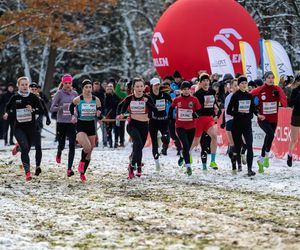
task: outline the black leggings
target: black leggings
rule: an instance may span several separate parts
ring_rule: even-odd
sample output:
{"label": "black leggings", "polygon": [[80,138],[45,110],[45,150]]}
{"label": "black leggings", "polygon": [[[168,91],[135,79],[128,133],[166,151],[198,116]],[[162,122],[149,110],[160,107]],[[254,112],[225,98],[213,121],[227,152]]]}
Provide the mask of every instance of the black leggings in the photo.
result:
{"label": "black leggings", "polygon": [[75,153],[75,149],[76,133],[75,124],[69,123],[57,123],[57,130],[58,148],[57,155],[60,157],[63,150],[64,150],[65,146],[66,136],[68,137],[69,141],[69,145],[68,164],[68,169],[71,169],[72,167]]}
{"label": "black leggings", "polygon": [[18,143],[20,147],[21,155],[21,159],[25,172],[26,173],[30,171],[30,161],[29,154],[33,139],[34,135],[34,129],[33,129],[29,127],[25,129],[20,128],[16,128],[15,127],[14,134]]}
{"label": "black leggings", "polygon": [[152,152],[154,159],[158,159],[159,155],[158,150],[158,142],[157,138],[158,132],[159,130],[161,134],[162,135],[161,140],[163,144],[163,148],[167,149],[170,141],[168,127],[168,121],[152,120],[150,120],[149,125],[149,130],[151,138],[152,144]]}
{"label": "black leggings", "polygon": [[189,151],[193,141],[195,132],[195,128],[189,129],[180,128],[176,128],[176,131],[179,139],[182,145],[183,155],[184,160],[186,164],[190,164],[190,155]]}
{"label": "black leggings", "polygon": [[253,146],[252,148],[253,142],[252,127],[251,120],[246,121],[236,120],[234,119],[233,123],[233,127],[232,134],[234,142],[234,150],[236,154],[237,161],[241,163],[241,151],[243,143],[242,136],[244,137],[247,151],[247,162],[248,170],[252,170],[253,158]]}
{"label": "black leggings", "polygon": [[3,135],[5,143],[6,145],[8,142],[8,131],[10,127],[9,141],[11,145],[13,142],[13,136],[14,130],[13,126],[14,128],[15,119],[10,117],[8,119],[3,121]]}
{"label": "black leggings", "polygon": [[175,126],[175,120],[171,119],[173,120],[170,120],[169,125],[169,130],[170,136],[174,142],[175,145],[178,151],[181,151],[182,149],[182,147],[179,139],[176,133]]}
{"label": "black leggings", "polygon": [[265,121],[259,121],[258,123],[260,127],[265,133],[265,137],[264,142],[261,153],[261,156],[264,157],[266,152],[270,152],[272,145],[272,144],[274,137],[277,125],[277,123],[270,123],[269,121],[263,120]]}
{"label": "black leggings", "polygon": [[203,132],[201,138],[200,142],[201,148],[201,159],[202,163],[207,163],[207,154],[210,154],[211,151],[210,150],[211,139],[209,135],[205,132]]}
{"label": "black leggings", "polygon": [[41,163],[42,156],[41,139],[41,131],[40,129],[36,129],[34,133],[33,143],[35,147],[36,153],[35,151],[35,155],[36,167],[39,167]]}
{"label": "black leggings", "polygon": [[134,166],[136,163],[139,168],[141,166],[142,158],[142,151],[147,139],[148,133],[148,122],[142,122],[134,120],[132,120],[128,123],[127,127],[127,131],[128,133],[131,137],[133,142],[132,155],[131,166]]}

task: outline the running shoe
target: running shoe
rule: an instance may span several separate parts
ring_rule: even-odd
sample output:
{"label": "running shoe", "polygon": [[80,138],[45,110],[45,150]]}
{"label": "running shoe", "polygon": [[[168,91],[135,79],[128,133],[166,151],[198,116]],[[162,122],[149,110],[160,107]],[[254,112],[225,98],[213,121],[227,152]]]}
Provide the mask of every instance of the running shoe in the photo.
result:
{"label": "running shoe", "polygon": [[257,174],[253,171],[251,170],[249,171],[248,171],[247,175],[250,177],[255,175]]}
{"label": "running shoe", "polygon": [[26,175],[25,179],[26,177],[26,181],[30,181],[32,179],[31,174],[30,172],[27,172]]}
{"label": "running shoe", "polygon": [[292,156],[288,155],[287,161],[287,165],[290,167],[292,167]]}
{"label": "running shoe", "polygon": [[138,168],[137,166],[137,171],[136,175],[137,177],[141,177],[142,175],[142,168],[140,165]]}
{"label": "running shoe", "polygon": [[242,170],[242,166],[240,164],[238,167],[238,172],[241,172]]}
{"label": "running shoe", "polygon": [[15,156],[20,150],[20,145],[17,143],[12,150],[12,155]]}
{"label": "running shoe", "polygon": [[193,175],[192,174],[192,168],[191,167],[187,167],[186,170],[186,174],[189,176]]}
{"label": "running shoe", "polygon": [[246,165],[247,164],[246,155],[245,154],[241,154],[241,160],[243,165]]}
{"label": "running shoe", "polygon": [[85,163],[84,161],[80,161],[78,167],[78,172],[82,174],[84,173],[84,169]]}
{"label": "running shoe", "polygon": [[215,163],[214,161],[210,163],[210,167],[215,170],[218,170],[218,166],[216,162]]}
{"label": "running shoe", "polygon": [[161,154],[167,156],[167,148],[163,148],[161,151]]}
{"label": "running shoe", "polygon": [[87,179],[86,178],[86,177],[83,173],[82,175],[81,173],[80,178],[83,183],[85,183]]}
{"label": "running shoe", "polygon": [[128,169],[128,179],[133,179],[135,177],[134,172],[134,168],[130,165],[132,164],[129,164]]}
{"label": "running shoe", "polygon": [[178,162],[178,166],[182,167],[184,163],[184,158],[181,156],[180,155]]}
{"label": "running shoe", "polygon": [[203,171],[207,171],[207,165],[206,164],[202,164],[202,169]]}
{"label": "running shoe", "polygon": [[59,164],[61,163],[61,156],[56,155],[56,163]]}
{"label": "running shoe", "polygon": [[269,158],[267,157],[264,158],[263,166],[266,168],[270,167],[269,166]]}
{"label": "running shoe", "polygon": [[35,172],[35,176],[39,176],[40,175],[42,171],[40,167],[36,167]]}
{"label": "running shoe", "polygon": [[74,175],[74,173],[72,169],[68,169],[67,172],[67,177],[70,177]]}
{"label": "running shoe", "polygon": [[259,167],[259,171],[257,172],[261,173],[264,173],[264,166],[262,162],[261,163],[259,159],[257,162],[257,163]]}

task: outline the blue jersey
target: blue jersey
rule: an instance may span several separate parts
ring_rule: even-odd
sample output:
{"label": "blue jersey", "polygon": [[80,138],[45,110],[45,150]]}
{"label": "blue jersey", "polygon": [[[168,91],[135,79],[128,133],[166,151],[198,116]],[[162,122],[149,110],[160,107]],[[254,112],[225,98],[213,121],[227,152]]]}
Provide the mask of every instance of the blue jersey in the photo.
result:
{"label": "blue jersey", "polygon": [[78,119],[81,120],[88,121],[95,120],[96,116],[97,106],[96,104],[96,100],[95,96],[92,96],[92,100],[90,102],[86,102],[81,94],[79,103],[77,106]]}

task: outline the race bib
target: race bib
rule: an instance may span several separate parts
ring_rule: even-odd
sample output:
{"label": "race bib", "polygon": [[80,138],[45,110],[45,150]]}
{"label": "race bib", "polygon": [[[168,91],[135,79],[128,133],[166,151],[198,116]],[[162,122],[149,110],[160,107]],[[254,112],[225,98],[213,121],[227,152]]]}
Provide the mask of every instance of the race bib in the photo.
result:
{"label": "race bib", "polygon": [[96,104],[92,103],[83,103],[81,106],[81,115],[82,117],[86,117],[95,116],[96,114]]}
{"label": "race bib", "polygon": [[130,105],[130,109],[132,114],[144,114],[145,112],[145,102],[143,101],[131,101]]}
{"label": "race bib", "polygon": [[239,100],[239,103],[238,112],[243,113],[249,113],[251,102],[251,100]]}
{"label": "race bib", "polygon": [[24,108],[25,109],[16,109],[16,117],[18,122],[21,123],[28,122],[32,121],[32,114],[28,109]]}
{"label": "race bib", "polygon": [[157,111],[164,111],[165,109],[165,99],[159,99],[161,100],[156,100],[156,104],[155,104],[157,109],[159,110]]}
{"label": "race bib", "polygon": [[178,111],[178,120],[181,121],[193,121],[193,110],[189,109],[183,109],[179,108]]}
{"label": "race bib", "polygon": [[204,96],[204,108],[213,108],[214,106],[215,101],[215,97],[212,95],[208,95]]}
{"label": "race bib", "polygon": [[276,114],[277,112],[277,102],[263,102],[263,114],[267,114],[265,115],[272,114]]}
{"label": "race bib", "polygon": [[70,116],[71,114],[69,110],[70,104],[72,103],[64,103],[63,106],[63,116]]}

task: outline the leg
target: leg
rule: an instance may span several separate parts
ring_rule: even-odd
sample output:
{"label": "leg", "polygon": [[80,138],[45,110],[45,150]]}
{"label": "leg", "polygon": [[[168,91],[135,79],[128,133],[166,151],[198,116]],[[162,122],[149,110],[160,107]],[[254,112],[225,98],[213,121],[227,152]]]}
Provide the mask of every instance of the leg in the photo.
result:
{"label": "leg", "polygon": [[8,120],[3,120],[3,136],[5,144],[6,146],[8,143],[8,136],[9,122]]}
{"label": "leg", "polygon": [[190,147],[192,143],[190,145],[189,137],[187,132],[188,131],[182,128],[176,128],[176,131],[179,139],[182,145],[183,155],[183,159],[184,157],[185,164],[190,164]]}
{"label": "leg", "polygon": [[247,158],[248,176],[256,175],[254,174],[256,173],[252,171],[253,159],[253,136],[252,131],[251,120],[250,123],[244,126],[243,127],[243,137],[246,145],[247,153]]}
{"label": "leg", "polygon": [[69,145],[68,162],[68,169],[72,169],[75,154],[76,136],[76,131],[75,126],[74,124],[70,124],[70,126],[68,130],[67,129],[67,134],[69,141]]}
{"label": "leg", "polygon": [[258,122],[258,123],[260,127],[265,133],[265,137],[263,146],[261,154],[262,157],[264,157],[266,156],[266,152],[270,152],[270,151],[274,137],[275,129],[276,131],[277,124],[272,124],[267,121],[260,121],[262,122]]}
{"label": "leg", "polygon": [[157,141],[158,129],[159,131],[157,124],[155,122],[151,121],[149,124],[149,129],[152,145],[152,151],[153,157],[154,159],[158,159],[159,158],[158,147],[158,139]]}
{"label": "leg", "polygon": [[[241,157],[240,153],[241,153],[242,133],[241,128],[242,124],[239,124],[238,121],[235,121],[233,125],[232,133],[234,144],[234,150],[233,157],[234,161],[237,161],[240,168]],[[235,170],[235,169],[236,168],[232,169]]]}
{"label": "leg", "polygon": [[143,143],[139,129],[130,124],[128,124],[127,127],[127,131],[131,138],[133,143],[132,154],[131,166],[133,166],[136,164],[140,163],[140,159],[142,158],[142,149]]}
{"label": "leg", "polygon": [[106,129],[107,137],[107,141],[109,145],[110,148],[112,148],[112,142],[113,144],[112,139],[112,123],[106,123]]}
{"label": "leg", "polygon": [[42,157],[41,140],[41,133],[39,131],[35,131],[34,138],[34,143],[36,152],[35,157],[36,163],[36,167],[40,167]]}
{"label": "leg", "polygon": [[28,135],[22,130],[18,128],[18,129],[15,130],[15,136],[20,146],[21,154],[21,159],[26,175],[29,171],[30,173],[30,162],[29,153],[31,145],[29,141]]}
{"label": "leg", "polygon": [[61,154],[65,147],[66,133],[68,124],[62,123],[57,123],[57,137],[58,143],[57,158],[59,158],[57,162],[58,163],[60,163]]}
{"label": "leg", "polygon": [[14,119],[9,119],[10,134],[9,138],[11,138],[9,140],[11,145],[14,145],[13,138],[14,130],[13,132],[14,128],[14,121],[15,123]]}
{"label": "leg", "polygon": [[167,121],[166,123],[162,123],[160,129],[161,135],[162,135],[161,139],[163,144],[162,147],[162,154],[167,155],[167,150],[169,145],[170,139],[168,125]]}
{"label": "leg", "polygon": [[178,152],[179,152],[183,149],[182,148],[179,138],[177,136],[175,129],[175,120],[170,120],[169,124],[169,128],[170,136],[173,140]]}
{"label": "leg", "polygon": [[124,146],[125,138],[125,121],[120,121],[119,134],[120,142],[121,146]]}
{"label": "leg", "polygon": [[86,157],[84,168],[84,175],[85,173],[86,172],[89,165],[91,159],[91,155],[92,151],[95,146],[96,142],[96,136],[89,136],[88,138],[90,142],[91,146],[91,150],[89,154]]}

